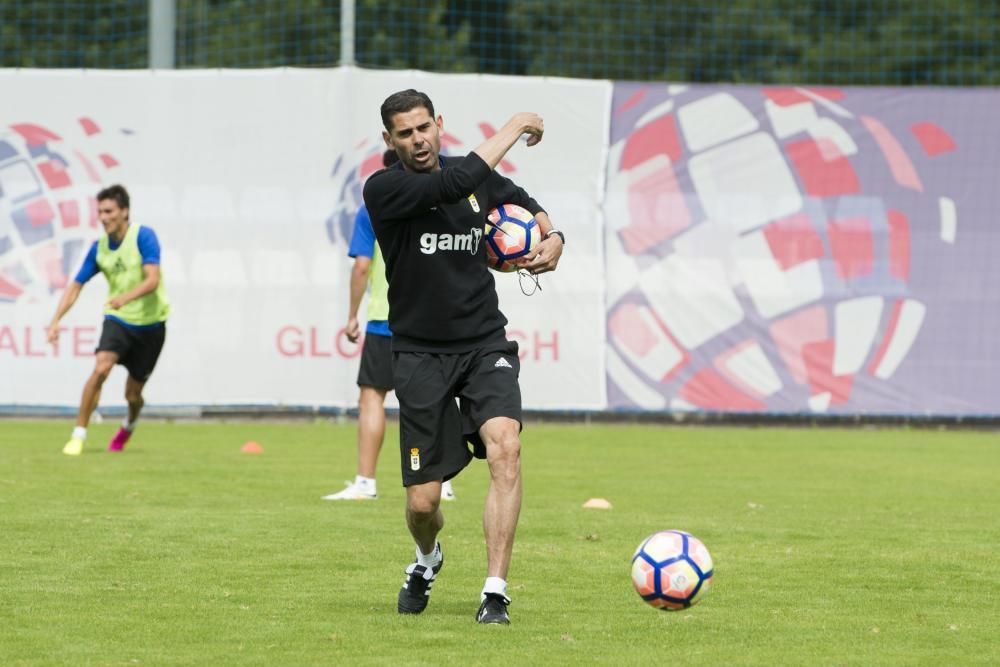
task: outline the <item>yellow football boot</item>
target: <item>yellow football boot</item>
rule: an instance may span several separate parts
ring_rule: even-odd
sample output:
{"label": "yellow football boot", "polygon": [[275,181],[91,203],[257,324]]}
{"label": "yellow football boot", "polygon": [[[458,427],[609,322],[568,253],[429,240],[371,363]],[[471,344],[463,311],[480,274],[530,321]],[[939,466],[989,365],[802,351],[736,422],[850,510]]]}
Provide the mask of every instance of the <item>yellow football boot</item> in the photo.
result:
{"label": "yellow football boot", "polygon": [[66,455],[77,456],[81,454],[83,449],[84,441],[79,438],[73,437],[63,447],[62,453]]}

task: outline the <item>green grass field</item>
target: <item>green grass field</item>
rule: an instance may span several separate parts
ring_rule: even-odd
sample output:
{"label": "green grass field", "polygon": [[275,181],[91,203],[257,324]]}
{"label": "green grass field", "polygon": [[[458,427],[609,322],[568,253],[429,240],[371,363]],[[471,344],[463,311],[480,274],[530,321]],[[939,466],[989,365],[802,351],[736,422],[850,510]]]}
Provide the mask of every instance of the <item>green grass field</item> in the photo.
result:
{"label": "green grass field", "polygon": [[[413,548],[404,527],[395,430],[390,428],[379,471],[379,501],[336,504],[319,500],[354,474],[353,423],[144,423],[122,456],[102,451],[117,425],[92,426],[88,452],[74,459],[59,453],[72,424],[64,420],[0,422],[0,664],[9,665],[562,665],[595,664],[939,665],[998,664],[997,613],[1000,596],[1000,438],[996,433],[916,430],[680,428],[527,424],[523,437],[525,499],[511,574],[511,627],[478,626],[473,621],[485,568],[480,516],[487,478],[485,463],[475,461],[455,482],[458,502],[445,505],[445,564],[426,612],[417,618],[397,616],[394,601]],[[716,562],[715,586],[702,603],[687,611],[663,613],[646,606],[632,590],[628,566],[635,547],[648,533],[667,528],[685,529],[705,540]],[[612,510],[581,509],[590,496],[610,499]],[[240,446],[251,438],[264,445],[263,455],[241,455]]]}

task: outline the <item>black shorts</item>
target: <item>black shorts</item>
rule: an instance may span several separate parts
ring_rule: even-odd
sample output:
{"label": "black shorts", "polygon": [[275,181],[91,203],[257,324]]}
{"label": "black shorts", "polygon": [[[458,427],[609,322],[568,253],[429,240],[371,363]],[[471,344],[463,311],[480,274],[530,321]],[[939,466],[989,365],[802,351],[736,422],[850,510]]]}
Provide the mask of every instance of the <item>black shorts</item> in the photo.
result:
{"label": "black shorts", "polygon": [[394,386],[392,367],[391,337],[374,334],[366,334],[363,342],[361,360],[357,381],[358,385],[387,390],[392,390]]}
{"label": "black shorts", "polygon": [[118,354],[118,363],[124,366],[132,378],[143,383],[148,380],[156,364],[165,340],[166,324],[142,329],[131,329],[113,319],[105,319],[96,352],[107,351]]}
{"label": "black shorts", "polygon": [[522,423],[521,395],[518,380],[520,366],[517,342],[501,342],[465,353],[449,354],[398,352],[393,354],[396,394],[400,408],[400,448],[403,485],[408,486],[436,480],[448,480],[458,474],[474,458],[486,458],[485,446],[479,435],[479,427],[493,417],[508,417]]}

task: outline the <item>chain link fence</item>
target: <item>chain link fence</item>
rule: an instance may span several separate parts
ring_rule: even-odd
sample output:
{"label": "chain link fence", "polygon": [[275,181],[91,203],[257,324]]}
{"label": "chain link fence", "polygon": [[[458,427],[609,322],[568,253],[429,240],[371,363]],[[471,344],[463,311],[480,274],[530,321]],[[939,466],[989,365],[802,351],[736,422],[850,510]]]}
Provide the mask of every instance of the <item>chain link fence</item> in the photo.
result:
{"label": "chain link fence", "polygon": [[[917,85],[976,86],[1000,84],[1000,3],[977,0],[704,0],[697,2],[672,0],[352,0],[353,36],[348,52],[361,67],[651,81],[786,83],[845,85]],[[343,64],[342,13],[345,4],[338,0],[153,0],[168,3],[174,17],[173,64],[179,68],[329,67]],[[9,0],[0,5],[0,66],[55,68],[149,68],[150,0]]]}

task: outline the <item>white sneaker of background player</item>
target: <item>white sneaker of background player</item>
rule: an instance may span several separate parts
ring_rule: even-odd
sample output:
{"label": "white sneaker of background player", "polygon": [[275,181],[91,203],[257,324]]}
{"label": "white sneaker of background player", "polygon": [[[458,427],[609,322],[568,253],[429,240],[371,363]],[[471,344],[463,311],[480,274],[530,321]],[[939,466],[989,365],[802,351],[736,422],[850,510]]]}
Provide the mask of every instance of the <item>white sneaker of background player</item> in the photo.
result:
{"label": "white sneaker of background player", "polygon": [[350,481],[345,481],[346,488],[338,492],[323,496],[322,500],[372,500],[377,498],[377,494],[369,486]]}
{"label": "white sneaker of background player", "polygon": [[449,501],[453,501],[457,499],[453,489],[451,481],[450,480],[442,483],[441,496],[442,500]]}

